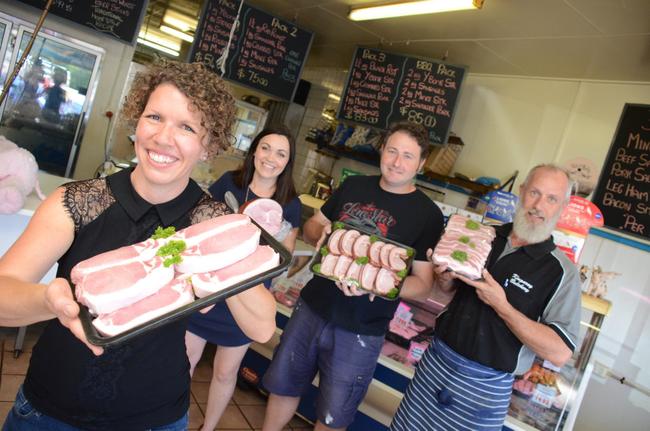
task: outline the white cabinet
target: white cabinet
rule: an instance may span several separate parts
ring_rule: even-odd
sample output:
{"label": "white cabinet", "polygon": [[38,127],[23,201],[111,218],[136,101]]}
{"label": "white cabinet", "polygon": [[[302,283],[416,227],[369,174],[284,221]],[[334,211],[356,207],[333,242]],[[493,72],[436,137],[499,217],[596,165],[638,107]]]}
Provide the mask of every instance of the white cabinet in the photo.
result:
{"label": "white cabinet", "polygon": [[[27,197],[24,208],[15,214],[0,214],[0,256],[4,254],[21,234],[27,226],[34,212],[40,203],[40,199],[33,193]],[[40,172],[39,177],[40,187],[45,194],[49,194],[59,186],[70,179],[55,176]],[[17,355],[22,349],[22,339],[26,330],[23,326],[19,331],[14,348]],[[56,263],[46,274],[41,280],[44,284],[50,282],[55,276],[58,265]]]}

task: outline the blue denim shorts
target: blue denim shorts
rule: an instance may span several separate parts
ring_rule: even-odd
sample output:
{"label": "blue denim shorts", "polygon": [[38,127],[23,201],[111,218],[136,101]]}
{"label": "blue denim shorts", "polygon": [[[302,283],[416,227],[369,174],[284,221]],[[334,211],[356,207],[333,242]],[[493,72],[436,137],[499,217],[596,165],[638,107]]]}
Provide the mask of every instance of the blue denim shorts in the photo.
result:
{"label": "blue denim shorts", "polygon": [[350,425],[372,379],[384,338],[380,336],[356,334],[336,326],[323,319],[312,311],[303,301],[299,300],[277,346],[273,359],[262,381],[264,387],[273,394],[284,396],[299,397],[305,392],[318,372],[319,376],[319,391],[317,401],[317,416],[319,421],[331,428],[342,428]]}
{"label": "blue denim shorts", "polygon": [[[16,396],[15,404],[9,412],[3,427],[1,431],[83,431],[82,429],[74,427],[42,413],[35,409],[25,397],[21,386]],[[187,430],[189,419],[189,413],[186,413],[182,418],[175,422],[167,425],[143,430],[144,431],[183,431]]]}

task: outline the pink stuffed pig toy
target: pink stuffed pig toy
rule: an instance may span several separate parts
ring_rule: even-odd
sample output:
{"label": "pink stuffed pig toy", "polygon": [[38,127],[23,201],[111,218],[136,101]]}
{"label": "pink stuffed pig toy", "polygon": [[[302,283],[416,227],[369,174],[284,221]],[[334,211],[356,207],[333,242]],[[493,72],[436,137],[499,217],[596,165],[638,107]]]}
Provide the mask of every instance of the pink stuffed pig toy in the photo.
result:
{"label": "pink stuffed pig toy", "polygon": [[0,136],[0,214],[12,214],[17,212],[23,208],[26,196],[30,194],[34,189],[40,199],[46,199],[40,190],[37,177],[38,171],[38,166],[33,155],[28,151],[7,140],[4,136]]}

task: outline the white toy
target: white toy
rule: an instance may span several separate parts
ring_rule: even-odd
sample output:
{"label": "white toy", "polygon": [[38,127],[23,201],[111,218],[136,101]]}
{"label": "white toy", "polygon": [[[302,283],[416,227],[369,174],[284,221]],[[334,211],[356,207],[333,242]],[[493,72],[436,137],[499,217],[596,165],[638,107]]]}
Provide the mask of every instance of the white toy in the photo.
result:
{"label": "white toy", "polygon": [[566,162],[564,166],[567,170],[571,179],[575,181],[576,188],[574,191],[578,196],[587,197],[592,192],[596,185],[598,178],[599,171],[594,162],[589,159],[582,157],[578,157]]}
{"label": "white toy", "polygon": [[589,283],[586,293],[599,298],[603,298],[607,293],[607,281],[617,276],[619,276],[622,274],[615,272],[603,272],[600,266],[596,266],[592,268],[591,277]]}
{"label": "white toy", "polygon": [[46,199],[40,189],[37,176],[38,172],[38,165],[33,155],[28,151],[18,146],[4,137],[0,135],[0,214],[12,214],[17,212],[23,208],[26,196],[34,190],[41,200]]}

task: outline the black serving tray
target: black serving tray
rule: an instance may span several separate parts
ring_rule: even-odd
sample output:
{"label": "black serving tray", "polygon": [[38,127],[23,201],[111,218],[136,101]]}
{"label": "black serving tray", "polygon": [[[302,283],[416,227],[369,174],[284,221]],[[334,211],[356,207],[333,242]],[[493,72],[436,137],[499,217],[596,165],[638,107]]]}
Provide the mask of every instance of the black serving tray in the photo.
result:
{"label": "black serving tray", "polygon": [[322,250],[326,249],[329,252],[327,245],[329,238],[334,231],[338,229],[356,230],[371,237],[386,243],[394,244],[407,250],[409,254],[406,264],[405,275],[400,281],[396,287],[396,289],[391,291],[388,295],[382,295],[372,290],[368,290],[360,286],[358,287],[371,293],[380,298],[393,301],[398,299],[403,284],[410,271],[416,252],[414,248],[375,234],[367,228],[361,227],[340,221],[332,222],[332,231],[325,239],[321,248],[317,251],[313,261],[309,263],[311,272],[318,276],[334,281],[339,281],[339,279],[321,274],[319,271],[315,270],[315,266],[320,264],[324,255]]}
{"label": "black serving tray", "polygon": [[248,289],[280,274],[291,264],[292,254],[278,241],[251,219],[252,223],[261,229],[260,244],[272,247],[280,256],[280,262],[277,266],[266,271],[206,297],[200,298],[191,303],[121,333],[113,336],[102,336],[92,324],[92,320],[96,317],[91,314],[86,306],[79,304],[80,308],[79,316],[87,339],[91,344],[103,347],[113,346],[127,341],[131,339],[172,322],[188,316],[197,311],[214,304]]}

